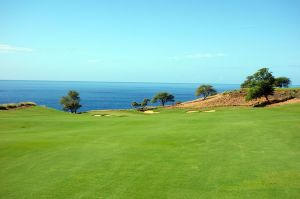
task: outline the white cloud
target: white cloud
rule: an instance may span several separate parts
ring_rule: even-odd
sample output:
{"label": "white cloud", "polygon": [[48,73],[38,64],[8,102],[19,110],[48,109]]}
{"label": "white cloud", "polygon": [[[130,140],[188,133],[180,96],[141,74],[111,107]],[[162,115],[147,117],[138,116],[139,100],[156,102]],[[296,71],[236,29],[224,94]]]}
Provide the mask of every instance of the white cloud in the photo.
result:
{"label": "white cloud", "polygon": [[15,52],[31,52],[34,50],[30,48],[21,47],[13,46],[5,44],[0,44],[0,53]]}
{"label": "white cloud", "polygon": [[194,54],[190,54],[182,56],[176,56],[168,57],[169,59],[174,60],[191,59],[199,59],[214,58],[227,56],[223,53],[196,53]]}

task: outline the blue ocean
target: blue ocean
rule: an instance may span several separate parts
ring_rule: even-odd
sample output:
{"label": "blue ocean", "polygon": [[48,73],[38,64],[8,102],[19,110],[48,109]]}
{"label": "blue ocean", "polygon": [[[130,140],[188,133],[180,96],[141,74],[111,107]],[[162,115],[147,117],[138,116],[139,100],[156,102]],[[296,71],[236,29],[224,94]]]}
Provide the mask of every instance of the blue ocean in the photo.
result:
{"label": "blue ocean", "polygon": [[[30,81],[8,80],[0,80],[0,104],[5,103],[12,103],[26,101],[30,101],[35,102],[39,105],[43,105],[57,109],[61,109],[59,101],[62,96],[66,95],[69,90],[77,90],[80,94],[82,107],[79,111],[83,111],[99,109],[122,109],[131,108],[131,102],[136,101],[141,101],[145,98],[151,98],[158,92],[165,91],[174,95],[176,101],[196,100],[195,91],[199,84],[193,83],[131,83],[109,82],[95,82],[73,81]],[[231,90],[239,88],[239,85],[235,84],[213,84],[219,93],[227,90]]]}

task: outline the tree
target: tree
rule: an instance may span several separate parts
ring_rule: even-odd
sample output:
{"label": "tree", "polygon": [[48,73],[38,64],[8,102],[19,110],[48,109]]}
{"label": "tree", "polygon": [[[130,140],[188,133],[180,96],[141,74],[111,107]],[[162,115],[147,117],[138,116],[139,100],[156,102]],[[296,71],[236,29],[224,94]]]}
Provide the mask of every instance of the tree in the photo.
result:
{"label": "tree", "polygon": [[141,104],[141,108],[143,109],[147,106],[150,101],[150,99],[146,98],[145,98]]}
{"label": "tree", "polygon": [[289,78],[285,77],[278,77],[276,78],[275,79],[275,84],[274,82],[275,87],[281,87],[279,88],[285,87],[285,88],[289,87],[290,83],[291,85],[291,80]]}
{"label": "tree", "polygon": [[203,100],[204,100],[209,96],[214,95],[218,92],[212,87],[214,86],[204,84],[200,86],[199,86],[196,91],[196,96],[203,96]]}
{"label": "tree", "polygon": [[275,81],[275,79],[271,72],[270,73],[268,68],[261,68],[255,73],[251,76],[248,76],[244,83],[241,86],[245,85],[245,87],[249,88],[247,92],[246,99],[246,100],[250,100],[255,99],[262,97],[266,97],[265,98],[269,104],[270,102],[268,98],[268,95],[273,95],[274,90],[273,86]]}
{"label": "tree", "polygon": [[163,107],[166,104],[164,103],[170,102],[174,102],[175,100],[174,101],[175,97],[173,95],[166,92],[159,92],[161,93],[157,93],[154,97],[153,96],[152,103],[155,103],[159,101]]}
{"label": "tree", "polygon": [[241,88],[249,88],[253,78],[253,76],[247,76],[246,80],[241,84]]}
{"label": "tree", "polygon": [[75,113],[76,114],[78,109],[83,106],[80,105],[80,99],[78,91],[70,90],[67,96],[63,96],[60,101],[60,103],[63,107],[63,110],[66,111],[71,111],[71,113]]}
{"label": "tree", "polygon": [[247,93],[246,98],[247,102],[249,100],[256,99],[261,97],[265,97],[265,98],[269,104],[270,102],[268,98],[268,95],[272,95],[274,91],[273,85],[272,85],[266,81],[261,81],[257,83],[258,84],[250,88],[249,89]]}
{"label": "tree", "polygon": [[138,108],[142,105],[141,104],[134,101],[134,102],[131,103],[131,106],[136,109],[140,109]]}
{"label": "tree", "polygon": [[131,106],[136,109],[142,111],[143,111],[150,101],[151,100],[146,98],[140,103],[135,102],[135,101],[131,103]]}
{"label": "tree", "polygon": [[242,88],[248,88],[252,87],[259,81],[268,81],[268,82],[273,84],[275,80],[275,79],[271,72],[270,73],[268,68],[262,68],[257,71],[257,72],[252,75],[247,77],[246,79],[241,85]]}

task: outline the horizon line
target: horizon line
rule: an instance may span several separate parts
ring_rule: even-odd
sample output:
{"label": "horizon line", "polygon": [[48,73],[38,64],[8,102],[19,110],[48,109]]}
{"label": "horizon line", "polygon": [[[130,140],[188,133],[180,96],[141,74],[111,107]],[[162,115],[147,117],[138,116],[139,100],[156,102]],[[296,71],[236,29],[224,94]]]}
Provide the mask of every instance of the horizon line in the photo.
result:
{"label": "horizon line", "polygon": [[131,81],[133,82],[127,81],[108,81],[90,80],[48,80],[28,79],[0,79],[0,81],[40,81],[57,82],[91,82],[108,83],[145,83],[156,84],[154,83],[163,84],[215,84],[232,85],[240,85],[240,83],[214,83],[210,82],[206,83],[202,82],[203,83],[195,82],[147,82]]}

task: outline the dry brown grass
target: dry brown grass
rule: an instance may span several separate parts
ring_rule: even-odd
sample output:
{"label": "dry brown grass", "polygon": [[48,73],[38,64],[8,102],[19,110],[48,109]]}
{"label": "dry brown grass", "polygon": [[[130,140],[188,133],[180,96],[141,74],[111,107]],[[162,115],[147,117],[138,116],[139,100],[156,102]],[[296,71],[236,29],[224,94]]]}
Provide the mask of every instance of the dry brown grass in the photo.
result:
{"label": "dry brown grass", "polygon": [[[266,99],[264,98],[260,98],[255,100],[247,101],[245,99],[246,93],[247,93],[245,89],[243,90],[237,90],[216,95],[208,97],[205,101],[201,98],[191,101],[184,102],[170,107],[168,108],[188,108],[197,109],[211,107],[237,106],[257,106],[261,104],[266,104]],[[284,102],[289,103],[289,102],[294,103],[298,103],[299,101],[296,97],[299,95],[300,91],[299,89],[292,90],[290,89],[283,90],[285,89],[281,89],[279,90],[275,90],[274,95],[270,96],[269,99],[274,107],[276,103],[277,104],[284,103]],[[294,101],[293,98],[294,98],[296,99]]]}

